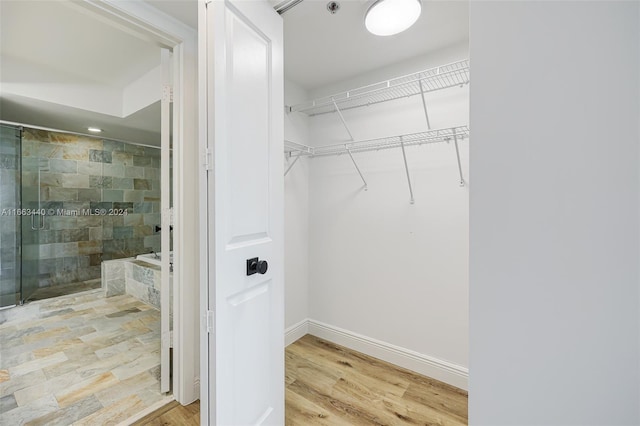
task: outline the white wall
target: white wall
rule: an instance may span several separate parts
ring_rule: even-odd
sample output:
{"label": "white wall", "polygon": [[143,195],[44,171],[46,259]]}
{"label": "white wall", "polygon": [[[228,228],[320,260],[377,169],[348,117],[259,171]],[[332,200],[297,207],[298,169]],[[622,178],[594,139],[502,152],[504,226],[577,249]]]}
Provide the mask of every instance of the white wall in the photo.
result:
{"label": "white wall", "polygon": [[[285,177],[285,323],[285,327],[289,328],[306,320],[308,316],[309,240],[309,205],[308,158],[300,158]],[[285,114],[285,139],[297,143],[308,145],[308,117],[298,114]],[[308,94],[296,84],[285,80],[285,104],[290,105],[307,100]],[[285,161],[285,168],[294,160],[287,157]]]}
{"label": "white wall", "polygon": [[471,2],[471,124],[472,128],[470,222],[470,425],[628,425],[640,423],[639,277],[639,92],[640,69],[639,64],[640,17],[639,2],[484,2]]}
{"label": "white wall", "polygon": [[[468,346],[467,290],[468,286],[468,187],[460,188],[454,145],[444,144],[406,148],[416,203],[409,205],[409,194],[402,155],[400,149],[354,154],[368,184],[368,192],[362,189],[362,183],[348,155],[310,159],[310,276],[309,309],[311,319],[348,332],[452,365],[460,371],[466,371]],[[343,112],[355,139],[373,138],[427,130],[421,100],[418,96]],[[353,80],[315,91],[315,95],[327,95],[338,89],[350,88],[467,58],[468,47],[465,43],[428,57],[376,71]],[[468,86],[429,94],[427,100],[433,128],[468,124]],[[348,136],[336,114],[328,114],[309,118],[312,146],[346,141]],[[464,172],[467,176],[468,140],[460,144]],[[451,383],[450,377],[431,370],[422,372]],[[453,383],[466,388],[466,378]]]}

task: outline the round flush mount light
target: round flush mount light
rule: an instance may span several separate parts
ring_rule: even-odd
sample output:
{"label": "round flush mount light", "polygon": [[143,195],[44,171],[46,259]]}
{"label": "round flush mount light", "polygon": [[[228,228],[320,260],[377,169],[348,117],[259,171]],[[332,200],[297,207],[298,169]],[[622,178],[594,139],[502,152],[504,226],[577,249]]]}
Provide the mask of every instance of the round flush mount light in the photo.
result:
{"label": "round flush mount light", "polygon": [[420,0],[376,0],[367,11],[365,17],[365,25],[368,31],[375,35],[382,36],[388,36],[396,34],[406,30],[416,22],[421,13],[421,5]]}
{"label": "round flush mount light", "polygon": [[101,133],[102,131],[102,129],[95,127],[88,127],[88,129],[87,130],[94,133]]}

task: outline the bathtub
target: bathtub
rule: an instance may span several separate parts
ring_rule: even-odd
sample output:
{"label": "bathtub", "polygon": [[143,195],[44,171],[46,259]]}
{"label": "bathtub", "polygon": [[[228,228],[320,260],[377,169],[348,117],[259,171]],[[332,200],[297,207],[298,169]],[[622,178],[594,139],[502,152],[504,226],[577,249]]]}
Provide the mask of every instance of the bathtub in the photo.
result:
{"label": "bathtub", "polygon": [[[146,262],[154,265],[161,266],[161,263],[162,253],[155,253],[155,256],[152,252],[148,254],[144,254],[136,256],[136,260],[138,260]],[[173,252],[169,252],[169,262],[173,264]]]}

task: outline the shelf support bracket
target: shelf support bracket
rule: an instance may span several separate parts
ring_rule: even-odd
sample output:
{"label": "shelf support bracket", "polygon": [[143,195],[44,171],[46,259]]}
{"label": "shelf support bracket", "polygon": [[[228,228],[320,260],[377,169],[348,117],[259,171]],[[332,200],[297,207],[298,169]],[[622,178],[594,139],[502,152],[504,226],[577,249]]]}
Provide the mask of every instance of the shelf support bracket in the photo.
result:
{"label": "shelf support bracket", "polygon": [[406,174],[409,188],[410,196],[410,204],[414,204],[415,202],[412,187],[409,171],[408,166],[405,149],[403,137],[401,136],[400,135],[400,140],[403,157]]}
{"label": "shelf support bracket", "polygon": [[289,165],[284,173],[284,176],[286,176],[296,163],[299,160],[300,156],[296,156],[293,160]]}
{"label": "shelf support bracket", "polygon": [[424,111],[428,130],[431,130],[431,127],[426,103],[425,94],[422,83],[422,80],[419,80],[419,84],[421,93],[421,98]]}
{"label": "shelf support bracket", "polygon": [[347,145],[345,145],[345,148],[358,173],[360,176],[364,184],[364,190],[366,191],[368,190],[368,186],[366,181],[357,164],[351,152],[351,151]]}
{"label": "shelf support bracket", "polygon": [[458,142],[457,136],[455,128],[453,130],[453,136],[456,155],[459,174],[460,181],[459,184],[461,187],[465,187],[465,182],[463,176],[459,151]]}
{"label": "shelf support bracket", "polygon": [[351,141],[354,141],[354,138],[337,104],[334,98],[332,97],[331,99],[335,108],[335,109],[338,114],[340,119],[346,130],[349,135]]}

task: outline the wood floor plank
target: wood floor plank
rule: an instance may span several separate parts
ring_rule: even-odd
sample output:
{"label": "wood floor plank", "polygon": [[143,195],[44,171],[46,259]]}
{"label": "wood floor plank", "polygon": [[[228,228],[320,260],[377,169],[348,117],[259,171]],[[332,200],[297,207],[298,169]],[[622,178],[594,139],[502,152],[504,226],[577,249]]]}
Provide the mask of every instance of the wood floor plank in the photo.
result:
{"label": "wood floor plank", "polygon": [[[287,347],[287,357],[286,372],[288,380],[285,386],[288,393],[286,411],[288,426],[306,425],[320,414],[337,418],[354,425],[429,425],[458,426],[467,424],[467,393],[460,389],[335,344],[313,336],[307,335]],[[295,370],[300,364],[290,360],[302,359],[320,369],[325,369],[338,378],[330,390],[326,383],[314,384],[314,375],[306,377]]]}
{"label": "wood floor plank", "polygon": [[[343,347],[313,336],[307,335],[286,348],[285,355],[285,401],[286,405],[285,426],[373,426],[377,425],[394,426],[419,425],[460,426],[467,424],[467,392],[449,385]],[[172,425],[199,425],[199,402],[183,407],[175,401],[133,424],[136,425],[159,426]]]}

